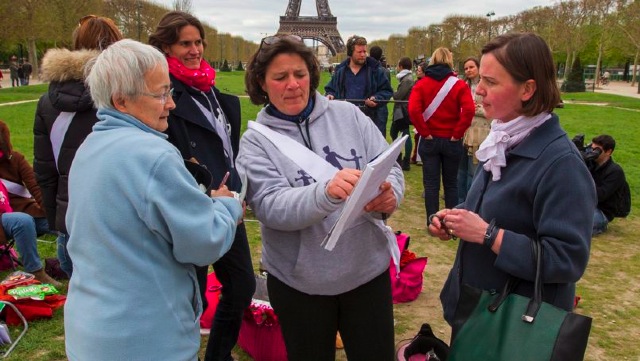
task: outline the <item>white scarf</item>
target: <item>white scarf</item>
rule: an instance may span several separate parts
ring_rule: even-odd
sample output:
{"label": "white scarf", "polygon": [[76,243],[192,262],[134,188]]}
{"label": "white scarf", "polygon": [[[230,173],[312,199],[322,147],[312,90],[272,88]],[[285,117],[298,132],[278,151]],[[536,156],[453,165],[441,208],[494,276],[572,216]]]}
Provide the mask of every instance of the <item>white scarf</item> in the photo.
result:
{"label": "white scarf", "polygon": [[396,74],[397,79],[400,80],[406,75],[410,73],[411,73],[411,71],[407,69],[404,69],[402,70]]}
{"label": "white scarf", "polygon": [[475,154],[480,161],[485,161],[484,168],[487,171],[491,171],[493,176],[493,181],[498,181],[501,177],[501,168],[506,166],[506,159],[505,152],[521,142],[525,138],[535,129],[551,118],[551,113],[544,112],[532,117],[521,116],[508,122],[504,122],[498,119],[494,119],[491,124],[491,129],[489,134],[486,139],[482,142]]}

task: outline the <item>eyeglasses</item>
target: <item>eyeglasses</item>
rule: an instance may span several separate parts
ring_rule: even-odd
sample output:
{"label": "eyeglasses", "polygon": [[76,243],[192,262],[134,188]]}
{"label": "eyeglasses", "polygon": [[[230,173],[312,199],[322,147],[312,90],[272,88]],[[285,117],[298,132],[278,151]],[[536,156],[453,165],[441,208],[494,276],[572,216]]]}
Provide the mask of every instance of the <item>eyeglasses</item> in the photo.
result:
{"label": "eyeglasses", "polygon": [[272,45],[284,39],[291,40],[297,42],[303,42],[303,40],[300,36],[292,34],[288,34],[284,35],[279,35],[269,36],[262,39],[258,51],[262,51],[263,45],[268,45],[266,46]]}
{"label": "eyeglasses", "polygon": [[95,15],[88,15],[81,18],[78,23],[78,26],[82,26],[85,22],[91,19],[95,19],[99,17]]}
{"label": "eyeglasses", "polygon": [[169,97],[172,97],[174,93],[174,89],[170,88],[167,92],[161,94],[145,93],[141,93],[141,95],[152,97],[152,98],[160,100],[161,104],[164,106],[167,102]]}

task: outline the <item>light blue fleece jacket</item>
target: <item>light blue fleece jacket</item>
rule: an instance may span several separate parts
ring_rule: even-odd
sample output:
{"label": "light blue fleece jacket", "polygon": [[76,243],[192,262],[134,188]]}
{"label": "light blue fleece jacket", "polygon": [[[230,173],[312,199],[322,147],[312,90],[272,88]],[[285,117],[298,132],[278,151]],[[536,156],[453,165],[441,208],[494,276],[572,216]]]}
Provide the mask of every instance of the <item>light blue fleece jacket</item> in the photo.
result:
{"label": "light blue fleece jacket", "polygon": [[[245,172],[248,178],[247,200],[261,223],[263,268],[291,287],[303,292],[316,295],[337,295],[348,291],[368,282],[388,269],[390,258],[386,237],[380,227],[362,216],[355,220],[350,228],[345,231],[332,251],[325,250],[320,244],[336,221],[343,204],[329,198],[325,190],[326,183],[317,183],[261,134],[249,128],[243,135],[236,163],[240,172]],[[305,122],[300,123],[300,130],[296,123],[272,116],[264,109],[257,115],[257,122],[262,124],[303,144],[303,136],[311,145],[314,152],[339,168],[354,168],[363,169],[366,164],[386,149],[388,144],[372,121],[351,103],[335,100],[331,101],[316,92],[315,105],[308,122],[308,138]],[[391,183],[399,205],[404,191],[404,178],[400,167],[396,164],[387,179]]]}
{"label": "light blue fleece jacket", "polygon": [[101,109],[97,114],[99,121],[78,150],[70,171],[69,188],[69,204],[66,220],[70,236],[68,249],[74,268],[65,307],[64,325],[67,357],[71,360],[111,361],[116,360],[196,360],[200,344],[199,319],[202,309],[193,263],[202,266],[213,263],[229,249],[234,238],[237,222],[242,216],[242,208],[236,200],[229,197],[211,198],[200,191],[194,179],[186,169],[178,150],[166,140],[165,135],[150,128],[131,116],[113,110]]}

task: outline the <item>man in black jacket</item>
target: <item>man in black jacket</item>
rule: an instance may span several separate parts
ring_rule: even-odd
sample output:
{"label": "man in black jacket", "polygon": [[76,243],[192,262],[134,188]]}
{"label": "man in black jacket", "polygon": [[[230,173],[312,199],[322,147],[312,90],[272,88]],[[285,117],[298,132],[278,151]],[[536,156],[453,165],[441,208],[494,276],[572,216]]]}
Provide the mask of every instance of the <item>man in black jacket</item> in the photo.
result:
{"label": "man in black jacket", "polygon": [[597,207],[594,212],[594,221],[592,234],[595,235],[605,232],[609,223],[616,217],[622,216],[621,209],[629,208],[624,204],[630,204],[630,200],[628,191],[629,187],[626,181],[624,171],[618,164],[614,162],[611,156],[615,148],[615,142],[614,138],[608,135],[600,135],[592,139],[591,149],[595,152],[601,152],[589,167],[596,186],[598,201]]}

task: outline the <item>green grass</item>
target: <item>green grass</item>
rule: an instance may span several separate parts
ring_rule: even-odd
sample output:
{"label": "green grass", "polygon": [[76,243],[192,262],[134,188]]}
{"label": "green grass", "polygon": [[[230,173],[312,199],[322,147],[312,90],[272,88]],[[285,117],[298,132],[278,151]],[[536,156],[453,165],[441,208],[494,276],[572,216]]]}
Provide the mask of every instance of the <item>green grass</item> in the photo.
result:
{"label": "green grass", "polygon": [[[609,231],[593,240],[590,263],[584,276],[578,284],[577,293],[583,298],[577,311],[595,318],[585,360],[638,360],[640,356],[640,345],[636,342],[640,335],[640,252],[640,244],[635,237],[640,231],[639,218],[634,214],[639,208],[640,166],[637,161],[640,156],[640,113],[632,110],[640,109],[640,99],[636,99],[599,93],[562,94],[567,105],[557,111],[563,127],[571,138],[578,133],[583,133],[587,142],[596,135],[607,132],[618,141],[614,157],[624,168],[632,190],[632,214],[626,219],[618,219],[611,223]],[[389,222],[393,228],[407,233],[412,237],[411,247],[418,255],[430,257],[425,273],[425,289],[416,302],[394,305],[397,341],[414,336],[423,322],[429,322],[438,336],[448,341],[450,330],[443,320],[438,295],[454,257],[457,244],[453,242],[443,242],[426,235],[420,167],[412,166],[411,170],[405,173],[407,189],[402,206]],[[64,349],[63,312],[58,310],[53,319],[31,322],[26,336],[7,360],[11,361],[24,360],[45,361],[66,359]],[[11,128],[14,147],[25,154],[30,161],[33,157],[32,130],[36,102],[0,107],[0,118],[6,121]],[[0,104],[22,100],[36,100],[46,89],[46,85],[0,89]],[[217,83],[219,89],[244,96],[243,72],[222,73],[218,72]],[[260,236],[258,226],[250,212],[246,223],[256,271],[260,258]],[[249,104],[248,98],[241,98],[243,123],[254,118],[260,107]],[[38,243],[41,257],[55,257],[55,246],[50,243]],[[237,347],[235,353],[241,361],[252,360]],[[345,360],[344,353],[338,352],[337,360]],[[325,85],[328,79],[325,72],[320,84]],[[605,106],[588,105],[583,103],[605,103]],[[12,330],[15,335],[18,330],[15,326]]]}
{"label": "green grass", "polygon": [[48,86],[47,84],[37,84],[39,85],[34,85],[18,87],[12,88],[8,87],[0,89],[0,95],[1,103],[14,102],[28,100],[36,100],[47,90]]}
{"label": "green grass", "polygon": [[561,98],[565,101],[593,103],[605,103],[611,107],[618,107],[632,109],[640,109],[640,103],[637,98],[627,97],[609,94],[595,92],[584,92],[582,93],[564,93]]}

